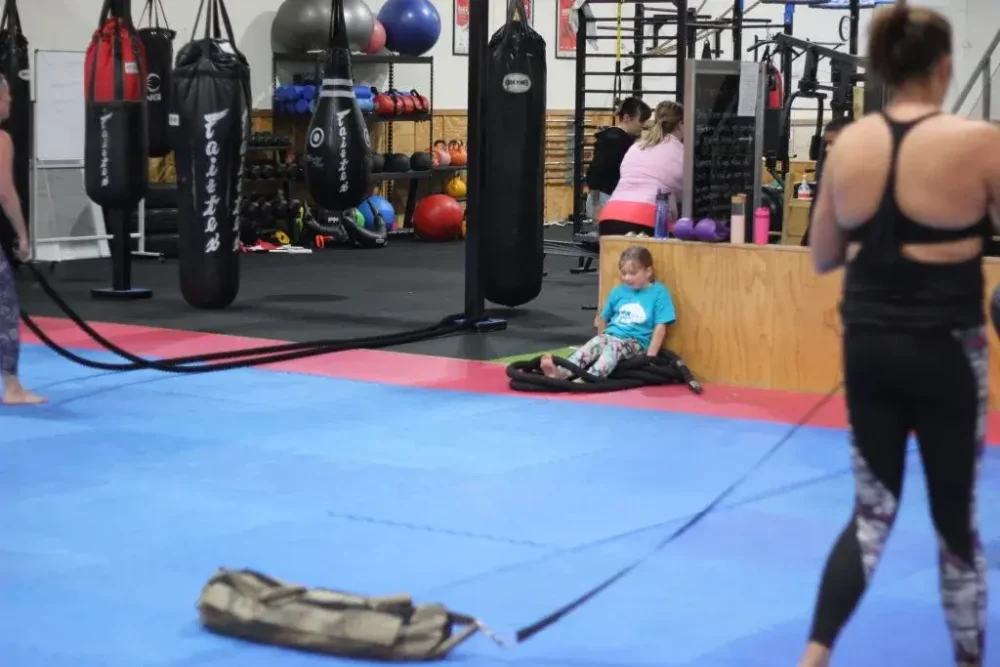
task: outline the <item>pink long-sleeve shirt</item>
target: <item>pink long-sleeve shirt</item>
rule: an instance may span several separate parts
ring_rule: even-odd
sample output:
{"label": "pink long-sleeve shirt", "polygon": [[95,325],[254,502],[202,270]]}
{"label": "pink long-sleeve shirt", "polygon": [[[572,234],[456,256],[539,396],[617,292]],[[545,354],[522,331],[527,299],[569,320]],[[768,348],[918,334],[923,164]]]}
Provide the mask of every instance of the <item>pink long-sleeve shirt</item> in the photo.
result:
{"label": "pink long-sleeve shirt", "polygon": [[657,191],[661,189],[669,192],[674,202],[680,198],[683,188],[684,154],[683,142],[669,134],[662,143],[643,149],[637,141],[627,152],[621,164],[619,181],[612,195],[600,212],[601,220],[621,220],[651,226],[655,217],[655,204]]}

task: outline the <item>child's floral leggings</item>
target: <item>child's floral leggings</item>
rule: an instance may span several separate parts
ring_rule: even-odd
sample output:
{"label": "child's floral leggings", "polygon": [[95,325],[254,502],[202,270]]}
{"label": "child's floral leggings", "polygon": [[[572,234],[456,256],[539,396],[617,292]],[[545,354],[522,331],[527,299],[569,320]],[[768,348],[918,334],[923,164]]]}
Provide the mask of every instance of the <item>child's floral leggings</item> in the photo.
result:
{"label": "child's floral leggings", "polygon": [[0,372],[4,376],[17,376],[20,346],[19,329],[19,303],[12,269],[3,252],[0,250]]}
{"label": "child's floral leggings", "polygon": [[[634,339],[624,339],[604,334],[600,334],[591,339],[571,355],[567,360],[585,369],[593,375],[603,378],[607,377],[621,361],[637,357],[645,353],[645,348],[642,343]],[[569,371],[560,367],[560,376],[566,378],[573,374]]]}

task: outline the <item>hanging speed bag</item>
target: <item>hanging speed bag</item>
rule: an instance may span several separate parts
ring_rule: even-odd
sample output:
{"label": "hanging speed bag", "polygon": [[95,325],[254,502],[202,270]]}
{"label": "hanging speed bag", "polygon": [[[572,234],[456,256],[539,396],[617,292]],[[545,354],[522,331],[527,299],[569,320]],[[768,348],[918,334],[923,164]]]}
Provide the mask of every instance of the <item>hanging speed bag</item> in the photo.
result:
{"label": "hanging speed bag", "polygon": [[483,247],[489,250],[482,255],[485,298],[499,305],[515,307],[528,303],[541,293],[543,274],[544,242],[543,196],[546,96],[546,45],[544,39],[525,22],[508,20],[507,24],[495,33],[490,41],[485,84],[484,121],[484,164],[485,183],[481,234]]}
{"label": "hanging speed bag", "polygon": [[190,42],[180,49],[172,76],[171,125],[177,175],[179,232],[178,252],[181,292],[186,302],[197,308],[224,309],[236,299],[240,285],[239,259],[240,247],[238,208],[240,177],[250,131],[250,71],[245,56],[233,48],[231,41],[207,38]]}
{"label": "hanging speed bag", "polygon": [[[32,143],[32,119],[30,95],[30,68],[29,45],[22,31],[16,4],[10,0],[6,4],[3,17],[0,21],[0,73],[6,78],[11,96],[10,114],[0,125],[11,137],[14,148],[13,165],[13,181],[20,200],[25,223],[30,220],[30,170]],[[14,250],[16,243],[13,228],[0,211],[0,246],[10,262],[15,260]]]}
{"label": "hanging speed bag", "polygon": [[327,210],[340,211],[358,207],[367,196],[370,176],[370,136],[355,97],[349,49],[330,46],[328,52],[323,79],[315,109],[306,136],[305,163],[304,172],[310,195],[318,206]]}
{"label": "hanging speed bag", "polygon": [[149,145],[149,157],[154,158],[164,157],[171,152],[170,133],[168,122],[173,61],[173,40],[177,33],[169,28],[152,27],[140,29],[138,34],[144,48],[148,69],[145,82],[145,88]]}
{"label": "hanging speed bag", "polygon": [[102,27],[95,32],[85,59],[85,186],[88,197],[100,207],[132,209],[144,198],[148,187],[148,151],[144,88],[146,68],[143,47],[129,21],[115,16],[104,20]]}

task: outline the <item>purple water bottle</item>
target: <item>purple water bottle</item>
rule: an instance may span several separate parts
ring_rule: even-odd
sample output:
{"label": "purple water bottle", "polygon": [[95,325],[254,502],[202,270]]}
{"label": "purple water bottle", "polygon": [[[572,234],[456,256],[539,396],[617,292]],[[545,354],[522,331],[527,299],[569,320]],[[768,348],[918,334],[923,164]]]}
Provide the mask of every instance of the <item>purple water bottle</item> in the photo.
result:
{"label": "purple water bottle", "polygon": [[670,215],[669,198],[669,193],[658,189],[656,199],[656,207],[654,233],[654,238],[669,238],[669,219]]}

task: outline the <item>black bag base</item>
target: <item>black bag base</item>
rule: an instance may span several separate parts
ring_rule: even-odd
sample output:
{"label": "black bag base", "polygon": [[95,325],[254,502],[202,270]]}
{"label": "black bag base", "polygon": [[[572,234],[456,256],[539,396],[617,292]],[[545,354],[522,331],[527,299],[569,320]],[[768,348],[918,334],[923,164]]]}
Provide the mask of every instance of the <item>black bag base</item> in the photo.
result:
{"label": "black bag base", "polygon": [[[523,392],[574,393],[600,393],[633,389],[648,386],[686,384],[693,393],[700,394],[704,391],[701,383],[695,379],[681,358],[669,350],[662,350],[657,357],[644,356],[622,361],[607,378],[599,378],[563,358],[553,356],[555,365],[573,372],[573,376],[566,379],[548,378],[541,371],[541,357],[525,361],[514,362],[506,368],[510,389]],[[584,382],[576,382],[578,378]]]}
{"label": "black bag base", "polygon": [[99,300],[139,300],[152,298],[153,294],[152,290],[144,288],[134,288],[119,290],[110,287],[108,288],[93,288],[91,291],[92,298]]}

